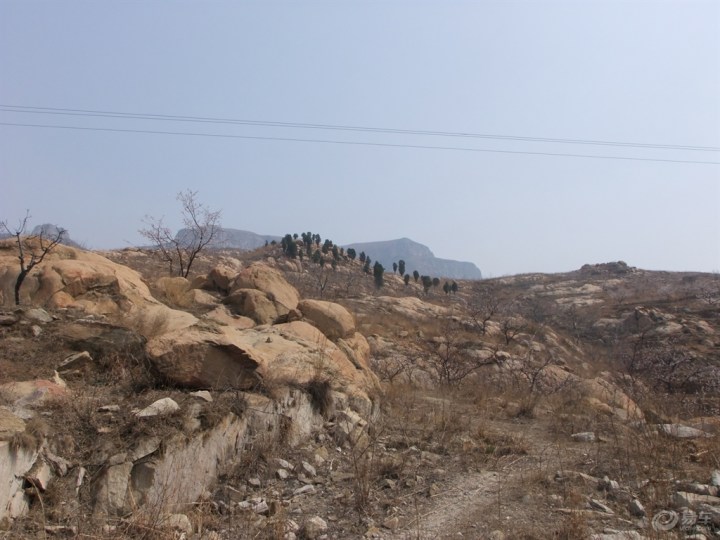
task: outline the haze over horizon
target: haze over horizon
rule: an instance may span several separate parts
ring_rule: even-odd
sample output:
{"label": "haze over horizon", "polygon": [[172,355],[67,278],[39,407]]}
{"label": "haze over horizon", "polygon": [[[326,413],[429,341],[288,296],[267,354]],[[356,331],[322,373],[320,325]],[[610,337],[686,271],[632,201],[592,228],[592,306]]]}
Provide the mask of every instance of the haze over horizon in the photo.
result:
{"label": "haze over horizon", "polygon": [[373,2],[96,2],[72,0],[64,3],[6,0],[0,4],[0,217],[13,225],[29,208],[33,224],[56,223],[68,229],[73,239],[98,249],[143,244],[138,231],[145,215],[165,216],[171,228],[181,227],[175,193],[190,188],[212,209],[223,209],[223,226],[266,234],[313,231],[342,245],[406,237],[428,246],[437,257],[474,262],[486,277],[517,273],[570,271],[589,263],[623,260],[635,267],[658,270],[719,271],[720,262],[720,3],[714,1],[654,2],[559,1],[441,2],[426,0]]}

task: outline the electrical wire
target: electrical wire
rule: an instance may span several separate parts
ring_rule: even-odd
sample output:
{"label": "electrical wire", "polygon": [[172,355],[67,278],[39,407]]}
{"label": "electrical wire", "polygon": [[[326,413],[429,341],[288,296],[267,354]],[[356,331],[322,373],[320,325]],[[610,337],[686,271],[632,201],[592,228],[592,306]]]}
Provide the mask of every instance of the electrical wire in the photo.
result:
{"label": "electrical wire", "polygon": [[243,125],[286,128],[396,134],[403,135],[490,139],[496,140],[607,146],[671,150],[715,152],[720,151],[720,147],[645,143],[581,139],[538,137],[440,131],[434,130],[418,130],[376,127],[311,123],[286,122],[177,115],[134,113],[85,109],[22,106],[18,105],[0,104],[0,112],[9,112],[33,114],[96,117],[143,120],[219,124]]}
{"label": "electrical wire", "polygon": [[710,161],[651,158],[564,153],[532,151],[507,150],[480,148],[387,143],[356,141],[346,141],[323,139],[313,139],[282,137],[259,136],[188,132],[183,132],[131,129],[72,126],[0,122],[0,125],[6,126],[53,129],[123,133],[185,136],[272,141],[297,142],[323,144],[351,145],[398,148],[456,151],[526,155],[585,158],[596,159],[655,162],[720,165],[720,162]]}

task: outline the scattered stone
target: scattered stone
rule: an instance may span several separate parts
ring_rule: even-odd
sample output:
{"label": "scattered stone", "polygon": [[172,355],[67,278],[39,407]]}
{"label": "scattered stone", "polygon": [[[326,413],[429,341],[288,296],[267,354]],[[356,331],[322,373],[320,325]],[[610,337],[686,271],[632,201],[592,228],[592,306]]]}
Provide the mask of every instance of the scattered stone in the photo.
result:
{"label": "scattered stone", "polygon": [[328,527],[327,522],[318,516],[314,516],[306,521],[303,528],[304,538],[307,538],[309,540],[314,540],[319,538],[323,534],[327,531]]}
{"label": "scattered stone", "polygon": [[106,462],[106,466],[113,466],[122,464],[128,461],[128,455],[125,451],[121,453],[118,453],[110,457]]}
{"label": "scattered stone", "polygon": [[136,461],[152,454],[159,449],[161,442],[160,438],[155,436],[150,436],[148,437],[140,438],[137,443],[134,450],[130,456],[130,461]]}
{"label": "scattered stone", "polygon": [[637,499],[633,499],[629,505],[629,511],[631,515],[638,517],[642,517],[646,516],[646,511],[644,507],[641,502]]}
{"label": "scattered stone", "polygon": [[257,477],[252,477],[248,479],[248,484],[253,487],[257,488],[261,487],[261,482],[259,478]]}
{"label": "scattered stone", "polygon": [[502,531],[498,530],[493,530],[488,536],[488,540],[505,540],[506,536],[505,535]]}
{"label": "scattered stone", "polygon": [[685,507],[692,507],[698,504],[702,503],[710,505],[720,505],[720,497],[705,495],[700,495],[688,492],[678,491],[673,496],[673,505],[678,508]]}
{"label": "scattered stone", "polygon": [[36,461],[30,470],[23,476],[24,480],[30,484],[35,488],[43,492],[46,490],[52,476],[52,472],[50,466],[43,460],[41,459]]}
{"label": "scattered stone", "polygon": [[710,437],[713,436],[704,431],[696,428],[679,424],[659,424],[658,426],[659,430],[669,436],[680,439],[686,439]]}
{"label": "scattered stone", "polygon": [[70,462],[61,457],[60,457],[45,449],[44,454],[45,459],[51,467],[54,474],[60,477],[64,477],[72,466]]}
{"label": "scattered stone", "polygon": [[264,515],[269,513],[269,507],[265,500],[261,500],[261,501],[255,504],[252,508],[253,513]]}
{"label": "scattered stone", "polygon": [[711,485],[696,483],[684,483],[679,486],[682,491],[696,494],[703,495],[718,496],[718,487]]}
{"label": "scattered stone", "polygon": [[188,395],[198,398],[207,402],[213,402],[213,400],[212,396],[210,392],[206,390],[202,390],[198,391],[192,392]]}
{"label": "scattered stone", "polygon": [[193,532],[193,528],[189,518],[184,514],[170,514],[162,518],[162,527],[168,529],[173,529],[190,536]]}
{"label": "scattered stone", "polygon": [[720,470],[714,470],[711,475],[711,485],[718,487],[720,487]]}
{"label": "scattered stone", "polygon": [[53,321],[53,317],[47,313],[44,309],[40,308],[32,308],[23,310],[23,315],[29,320],[42,323],[48,323]]}
{"label": "scattered stone", "polygon": [[596,442],[596,437],[594,432],[581,432],[570,435],[575,442]]}
{"label": "scattered stone", "polygon": [[174,413],[180,409],[179,405],[171,398],[167,397],[156,401],[144,409],[136,413],[136,416],[141,418],[145,417],[164,416]]}
{"label": "scattered stone", "polygon": [[0,314],[0,326],[10,326],[15,324],[18,322],[18,318],[13,315],[9,314]]}
{"label": "scattered stone", "polygon": [[46,533],[55,536],[64,536],[69,537],[78,535],[78,530],[76,526],[56,525],[45,525],[44,529]]}
{"label": "scattered stone", "polygon": [[114,405],[107,405],[99,407],[98,410],[100,412],[105,412],[109,413],[118,412],[122,409],[119,405],[112,404]]}
{"label": "scattered stone", "polygon": [[397,516],[393,516],[388,518],[384,520],[382,526],[387,529],[391,530],[393,532],[397,530],[400,524],[399,518]]}
{"label": "scattered stone", "polygon": [[598,489],[606,491],[617,491],[620,487],[618,482],[614,480],[610,480],[608,476],[604,476],[602,480],[598,484]]}
{"label": "scattered stone", "polygon": [[43,331],[41,327],[37,325],[32,325],[31,328],[31,332],[34,337],[39,337],[42,333]]}
{"label": "scattered stone", "polygon": [[316,469],[311,465],[305,461],[302,462],[302,467],[304,471],[312,477],[315,477],[317,474]]}
{"label": "scattered stone", "polygon": [[315,493],[315,489],[313,485],[311,484],[307,484],[293,491],[293,496],[297,496],[305,494],[311,494]]}
{"label": "scattered stone", "polygon": [[590,507],[601,512],[609,514],[614,514],[613,510],[603,503],[595,499],[590,498],[592,499],[589,500]]}
{"label": "scattered stone", "polygon": [[58,372],[63,372],[79,370],[93,363],[93,359],[89,352],[85,351],[73,354],[66,357],[56,368]]}
{"label": "scattered stone", "polygon": [[606,533],[598,534],[594,534],[589,537],[589,540],[645,540],[645,537],[641,535],[635,531],[623,531],[619,532]]}
{"label": "scattered stone", "polygon": [[278,469],[276,472],[276,476],[281,480],[286,480],[289,478],[289,474],[287,470],[283,469]]}
{"label": "scattered stone", "polygon": [[290,470],[290,471],[294,470],[294,466],[292,464],[285,460],[280,458],[276,458],[275,461],[282,469]]}

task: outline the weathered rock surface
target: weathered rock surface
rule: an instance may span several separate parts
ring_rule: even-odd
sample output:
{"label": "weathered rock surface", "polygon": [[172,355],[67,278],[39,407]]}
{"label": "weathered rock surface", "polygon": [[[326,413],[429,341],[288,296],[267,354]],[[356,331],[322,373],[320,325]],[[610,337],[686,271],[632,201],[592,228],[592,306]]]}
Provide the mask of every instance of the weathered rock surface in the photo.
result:
{"label": "weathered rock surface", "polygon": [[351,337],[355,332],[355,322],[353,316],[343,307],[335,303],[317,300],[306,299],[301,301],[298,306],[303,315],[323,333],[328,338],[332,340]]}
{"label": "weathered rock surface", "polygon": [[229,291],[232,293],[240,289],[256,289],[266,294],[269,299],[273,302],[281,315],[297,307],[300,297],[296,289],[288,283],[279,271],[268,266],[262,263],[255,263],[240,272],[234,280]]}
{"label": "weathered rock surface", "polygon": [[[144,336],[161,331],[171,331],[194,324],[197,319],[188,313],[172,310],[155,299],[137,272],[97,254],[74,248],[60,245],[47,255],[45,259],[25,280],[21,289],[21,300],[25,303],[52,308],[76,308],[91,314],[102,315],[117,323],[130,321]],[[0,303],[11,304],[14,298],[14,285],[18,272],[15,249],[12,241],[0,241]]]}
{"label": "weathered rock surface", "polygon": [[331,342],[316,328],[303,321],[249,329],[241,331],[231,327],[220,327],[209,329],[194,327],[160,336],[148,342],[147,350],[153,365],[164,379],[178,386],[197,389],[227,388],[250,389],[265,381],[293,381],[299,384],[307,383],[320,373],[335,387],[345,387],[347,392],[364,396],[377,385],[377,378],[367,367],[368,344],[359,333],[347,342],[360,368],[337,346]]}

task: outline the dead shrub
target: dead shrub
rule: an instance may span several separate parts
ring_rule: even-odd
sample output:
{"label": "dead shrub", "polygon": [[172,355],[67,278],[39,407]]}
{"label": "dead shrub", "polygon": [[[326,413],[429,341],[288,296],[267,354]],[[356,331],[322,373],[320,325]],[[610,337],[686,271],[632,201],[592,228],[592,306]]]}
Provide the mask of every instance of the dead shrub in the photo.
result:
{"label": "dead shrub", "polygon": [[327,378],[319,377],[314,377],[303,386],[303,390],[310,396],[312,406],[314,410],[325,418],[328,418],[333,406],[332,388],[330,382]]}

